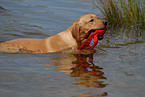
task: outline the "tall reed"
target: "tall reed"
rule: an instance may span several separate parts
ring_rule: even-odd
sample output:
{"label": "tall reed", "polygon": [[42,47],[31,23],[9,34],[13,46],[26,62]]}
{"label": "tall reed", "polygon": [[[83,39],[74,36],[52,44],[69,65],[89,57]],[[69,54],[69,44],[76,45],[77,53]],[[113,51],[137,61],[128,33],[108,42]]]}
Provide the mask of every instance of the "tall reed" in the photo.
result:
{"label": "tall reed", "polygon": [[145,1],[143,0],[94,0],[96,7],[98,7],[99,8],[101,12],[109,22],[110,24],[117,25],[117,24],[121,25],[125,24],[123,25],[139,26],[145,26]]}

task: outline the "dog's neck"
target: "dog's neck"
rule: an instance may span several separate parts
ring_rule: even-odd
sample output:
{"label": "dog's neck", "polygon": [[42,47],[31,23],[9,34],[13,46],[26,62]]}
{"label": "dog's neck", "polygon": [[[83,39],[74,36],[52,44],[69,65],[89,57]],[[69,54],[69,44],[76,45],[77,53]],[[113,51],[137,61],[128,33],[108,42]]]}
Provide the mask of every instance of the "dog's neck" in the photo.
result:
{"label": "dog's neck", "polygon": [[73,37],[71,31],[72,30],[66,30],[57,34],[58,35],[70,46],[68,47],[76,47],[77,46],[77,42],[76,41]]}
{"label": "dog's neck", "polygon": [[68,48],[72,48],[77,47],[77,43],[75,39],[73,37],[71,33],[71,30],[66,30],[62,32],[61,32],[54,36],[49,37],[45,39],[44,39],[46,47],[48,52],[55,52],[63,50]]}

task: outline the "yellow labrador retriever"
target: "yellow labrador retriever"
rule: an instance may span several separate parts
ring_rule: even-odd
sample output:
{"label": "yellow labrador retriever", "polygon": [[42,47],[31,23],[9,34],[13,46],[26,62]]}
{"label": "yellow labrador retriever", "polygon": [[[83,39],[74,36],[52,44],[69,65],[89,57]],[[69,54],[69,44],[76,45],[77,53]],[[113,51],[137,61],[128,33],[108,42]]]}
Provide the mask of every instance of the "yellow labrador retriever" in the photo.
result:
{"label": "yellow labrador retriever", "polygon": [[[26,38],[22,39],[17,39],[8,41],[1,43],[0,44],[0,51],[3,52],[7,52],[14,53],[24,51],[30,51],[34,53],[42,53],[55,52],[63,50],[69,48],[77,47],[84,43],[89,36],[92,31],[99,29],[104,29],[107,25],[107,21],[103,20],[99,20],[96,15],[92,14],[87,14],[82,16],[79,19],[73,23],[68,29],[64,31],[59,33],[56,35],[43,39],[30,39]],[[97,37],[100,39],[101,39],[104,37],[102,36]]]}

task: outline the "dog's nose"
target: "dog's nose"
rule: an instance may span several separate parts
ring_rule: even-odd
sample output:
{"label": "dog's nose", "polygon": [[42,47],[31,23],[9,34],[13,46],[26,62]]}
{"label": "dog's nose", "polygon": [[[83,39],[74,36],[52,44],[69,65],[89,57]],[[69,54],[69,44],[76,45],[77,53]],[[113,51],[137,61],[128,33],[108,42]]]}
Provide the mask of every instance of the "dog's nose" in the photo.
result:
{"label": "dog's nose", "polygon": [[104,20],[103,23],[105,26],[107,25],[108,21],[106,20]]}

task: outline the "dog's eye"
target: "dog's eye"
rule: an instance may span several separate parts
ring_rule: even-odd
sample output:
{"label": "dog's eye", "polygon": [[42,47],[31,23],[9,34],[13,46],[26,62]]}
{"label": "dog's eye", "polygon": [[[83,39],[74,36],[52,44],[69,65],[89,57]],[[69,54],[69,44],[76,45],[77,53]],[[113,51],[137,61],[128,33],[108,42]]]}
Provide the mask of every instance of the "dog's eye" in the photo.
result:
{"label": "dog's eye", "polygon": [[93,19],[92,19],[88,22],[93,22],[95,20]]}

